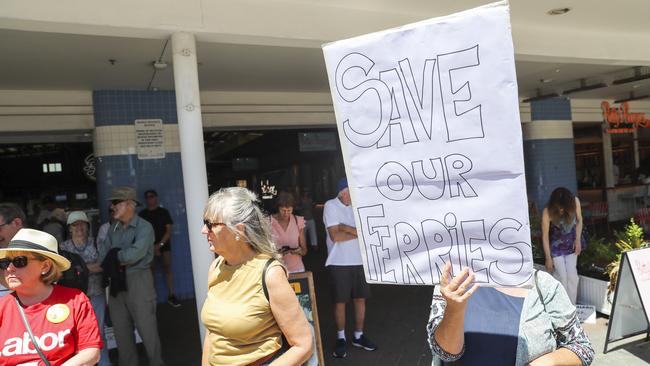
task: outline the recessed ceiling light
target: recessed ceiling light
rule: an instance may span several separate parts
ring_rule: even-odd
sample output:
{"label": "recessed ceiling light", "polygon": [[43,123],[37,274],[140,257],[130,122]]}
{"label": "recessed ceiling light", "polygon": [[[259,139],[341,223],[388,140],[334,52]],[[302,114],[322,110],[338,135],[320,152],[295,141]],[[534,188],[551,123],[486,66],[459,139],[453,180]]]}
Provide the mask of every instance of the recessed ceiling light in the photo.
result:
{"label": "recessed ceiling light", "polygon": [[554,80],[550,78],[546,79],[548,78],[543,78],[539,80],[541,84],[542,83],[549,83],[553,81],[554,81]]}
{"label": "recessed ceiling light", "polygon": [[636,89],[641,87],[643,85],[641,84],[635,84],[631,86],[633,87],[632,88]]}
{"label": "recessed ceiling light", "polygon": [[560,71],[560,70],[558,67],[556,70],[555,68],[555,73],[559,73]]}
{"label": "recessed ceiling light", "polygon": [[562,15],[567,13],[572,9],[568,7],[564,7],[566,8],[555,8],[548,11],[547,12],[548,15]]}

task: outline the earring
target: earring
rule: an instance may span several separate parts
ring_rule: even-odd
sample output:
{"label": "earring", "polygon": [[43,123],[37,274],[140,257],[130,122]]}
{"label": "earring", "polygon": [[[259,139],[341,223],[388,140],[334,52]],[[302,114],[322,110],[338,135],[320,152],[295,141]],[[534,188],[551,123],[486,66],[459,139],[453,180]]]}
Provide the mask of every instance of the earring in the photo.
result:
{"label": "earring", "polygon": [[235,239],[236,241],[240,241],[240,235],[238,234],[236,234]]}
{"label": "earring", "polygon": [[41,275],[45,275],[47,273],[45,272],[41,272]]}

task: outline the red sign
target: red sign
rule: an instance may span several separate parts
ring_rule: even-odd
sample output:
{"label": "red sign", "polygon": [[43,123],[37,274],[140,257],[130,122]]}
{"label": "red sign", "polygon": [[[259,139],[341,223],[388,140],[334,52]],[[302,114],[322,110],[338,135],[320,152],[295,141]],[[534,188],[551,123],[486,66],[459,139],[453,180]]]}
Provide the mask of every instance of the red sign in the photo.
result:
{"label": "red sign", "polygon": [[628,133],[633,132],[640,127],[650,127],[650,119],[645,119],[645,113],[629,113],[629,106],[628,102],[624,102],[617,107],[611,107],[608,101],[602,101],[601,106],[604,120],[609,126],[606,131],[609,133]]}

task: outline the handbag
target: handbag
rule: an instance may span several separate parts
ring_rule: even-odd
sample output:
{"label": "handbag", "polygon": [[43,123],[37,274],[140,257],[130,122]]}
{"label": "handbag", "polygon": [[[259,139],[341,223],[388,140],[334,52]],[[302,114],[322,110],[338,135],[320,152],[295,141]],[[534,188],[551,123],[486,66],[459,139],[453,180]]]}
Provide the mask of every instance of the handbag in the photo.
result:
{"label": "handbag", "polygon": [[33,345],[35,349],[46,366],[51,366],[50,362],[49,362],[38,344],[32,331],[23,309],[18,298],[14,293],[15,302],[19,310],[24,325],[31,339]]}

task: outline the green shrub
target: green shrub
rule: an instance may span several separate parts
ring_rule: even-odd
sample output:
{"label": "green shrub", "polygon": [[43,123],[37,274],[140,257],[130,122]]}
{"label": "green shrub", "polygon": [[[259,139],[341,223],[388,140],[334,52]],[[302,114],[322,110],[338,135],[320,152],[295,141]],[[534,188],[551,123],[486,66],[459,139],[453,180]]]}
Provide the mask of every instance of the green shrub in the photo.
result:
{"label": "green shrub", "polygon": [[636,224],[633,219],[630,219],[630,223],[626,226],[622,232],[615,231],[617,253],[615,259],[608,264],[605,271],[610,280],[608,288],[608,295],[614,291],[615,289],[620,263],[622,253],[630,250],[642,248],[648,246],[648,243],[644,241],[644,232],[643,228]]}

